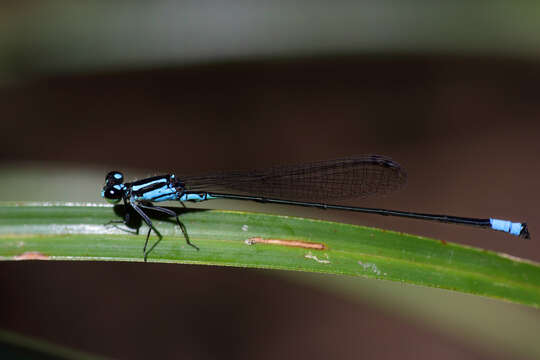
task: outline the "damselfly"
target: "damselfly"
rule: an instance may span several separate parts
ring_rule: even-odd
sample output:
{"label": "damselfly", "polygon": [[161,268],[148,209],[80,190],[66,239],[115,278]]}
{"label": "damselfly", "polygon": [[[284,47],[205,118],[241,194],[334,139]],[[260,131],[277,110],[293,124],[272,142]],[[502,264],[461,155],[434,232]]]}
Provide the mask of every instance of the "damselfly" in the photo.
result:
{"label": "damselfly", "polygon": [[[123,201],[126,206],[135,210],[149,227],[143,251],[145,262],[148,255],[147,246],[152,229],[161,240],[161,236],[144,210],[153,210],[175,218],[183,233],[188,244],[198,249],[195,245],[191,244],[185,228],[174,211],[163,207],[154,206],[153,203],[167,201],[188,201],[197,202],[214,199],[250,200],[260,202],[350,211],[468,225],[506,232],[512,235],[529,238],[529,234],[526,223],[519,223],[491,218],[485,219],[470,218],[371,208],[326,204],[330,200],[340,200],[384,194],[400,189],[406,182],[407,175],[399,164],[386,157],[375,155],[368,155],[349,158],[275,167],[252,171],[239,171],[200,176],[178,177],[174,174],[168,174],[125,183],[123,173],[114,170],[106,175],[102,196],[109,202],[116,203]],[[221,192],[225,189],[232,190],[237,193]],[[123,222],[127,223],[129,219],[125,218]]]}

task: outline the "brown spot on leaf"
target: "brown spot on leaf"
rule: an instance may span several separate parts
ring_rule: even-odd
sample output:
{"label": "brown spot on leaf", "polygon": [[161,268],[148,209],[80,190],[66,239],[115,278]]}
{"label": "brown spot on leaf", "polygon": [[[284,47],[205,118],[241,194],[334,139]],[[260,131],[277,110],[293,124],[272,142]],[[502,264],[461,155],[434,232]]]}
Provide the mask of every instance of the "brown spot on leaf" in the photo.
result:
{"label": "brown spot on leaf", "polygon": [[36,251],[31,251],[29,252],[24,252],[23,254],[14,256],[15,261],[16,260],[48,260],[49,256],[46,255]]}
{"label": "brown spot on leaf", "polygon": [[302,248],[316,250],[323,250],[327,248],[323,243],[318,243],[296,240],[269,239],[258,238],[260,237],[251,238],[246,240],[247,245],[253,245],[257,243],[286,246]]}

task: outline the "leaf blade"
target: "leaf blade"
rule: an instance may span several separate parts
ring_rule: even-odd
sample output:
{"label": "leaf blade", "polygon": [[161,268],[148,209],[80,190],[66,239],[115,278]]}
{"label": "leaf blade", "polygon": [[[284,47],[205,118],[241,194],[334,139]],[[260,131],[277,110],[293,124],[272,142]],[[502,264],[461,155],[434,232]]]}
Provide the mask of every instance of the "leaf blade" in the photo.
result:
{"label": "leaf blade", "polygon": [[[191,239],[202,251],[197,251],[186,244],[181,231],[172,219],[158,218],[152,219],[164,237],[151,252],[148,261],[294,270],[368,277],[448,289],[540,307],[540,268],[538,264],[506,255],[411,235],[353,225],[318,220],[235,211],[209,211],[176,209],[188,230]],[[111,208],[95,204],[58,204],[38,203],[30,204],[4,203],[0,206],[0,258],[4,260],[45,257],[52,260],[93,260],[142,261],[142,247],[147,228],[142,227],[139,235],[130,234],[117,227],[103,225],[116,215]],[[249,246],[246,240],[254,237],[282,241],[295,241],[324,244],[324,250],[260,243]],[[157,238],[152,235],[151,243]]]}

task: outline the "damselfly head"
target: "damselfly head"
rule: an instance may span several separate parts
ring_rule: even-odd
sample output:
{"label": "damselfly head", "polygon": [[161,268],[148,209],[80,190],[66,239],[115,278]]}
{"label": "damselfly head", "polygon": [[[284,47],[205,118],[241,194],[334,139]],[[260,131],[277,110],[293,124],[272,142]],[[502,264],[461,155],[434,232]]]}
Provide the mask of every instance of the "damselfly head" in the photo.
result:
{"label": "damselfly head", "polygon": [[123,184],[123,178],[124,180],[123,174],[117,171],[110,171],[106,176],[105,181],[105,185],[103,188],[101,195],[110,203],[118,203],[122,198],[125,187]]}
{"label": "damselfly head", "polygon": [[102,191],[101,195],[105,198],[105,200],[112,204],[117,203],[122,199],[123,192],[124,188],[124,184],[117,184],[115,185],[109,186],[105,186]]}
{"label": "damselfly head", "polygon": [[106,185],[122,184],[124,179],[124,177],[122,173],[117,171],[112,171],[107,174],[105,179]]}

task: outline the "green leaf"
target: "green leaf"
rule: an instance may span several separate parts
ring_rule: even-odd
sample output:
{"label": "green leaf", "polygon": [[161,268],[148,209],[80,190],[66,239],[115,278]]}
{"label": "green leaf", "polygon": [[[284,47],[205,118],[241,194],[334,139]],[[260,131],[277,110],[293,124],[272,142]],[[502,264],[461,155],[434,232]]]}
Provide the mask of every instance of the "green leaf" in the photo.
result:
{"label": "green leaf", "polygon": [[[368,277],[449,289],[540,307],[540,264],[483,250],[411,235],[352,225],[308,219],[237,211],[193,210],[173,208],[179,213],[193,243],[199,247],[200,251],[187,245],[180,229],[173,219],[153,218],[154,224],[164,237],[148,256],[148,261],[284,269]],[[142,249],[148,228],[142,225],[138,234],[123,225],[105,225],[109,220],[122,218],[123,207],[111,207],[100,204],[2,203],[0,207],[0,256],[2,260],[26,259],[143,261]],[[155,243],[157,237],[152,233],[150,244]]]}

